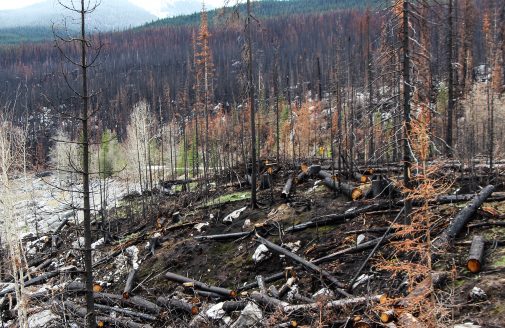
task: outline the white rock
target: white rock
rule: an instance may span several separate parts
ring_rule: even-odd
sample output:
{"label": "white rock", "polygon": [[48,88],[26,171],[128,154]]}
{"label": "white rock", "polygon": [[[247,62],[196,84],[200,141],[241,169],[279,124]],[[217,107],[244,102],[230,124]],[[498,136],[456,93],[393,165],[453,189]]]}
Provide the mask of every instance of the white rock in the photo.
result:
{"label": "white rock", "polygon": [[199,223],[195,225],[195,229],[199,232],[201,232],[202,228],[206,227],[204,226],[209,226],[209,222],[205,222],[207,223]]}
{"label": "white rock", "polygon": [[105,239],[103,237],[101,238],[95,242],[91,244],[91,248],[94,249],[95,249],[99,246],[103,245],[105,243]]}
{"label": "white rock", "polygon": [[291,286],[289,291],[286,296],[286,299],[289,303],[290,302],[294,301],[294,296],[299,293],[298,285],[294,285],[292,286]]}
{"label": "white rock", "polygon": [[469,298],[474,301],[479,301],[486,300],[487,298],[487,294],[480,288],[476,286],[470,291],[469,296]]}
{"label": "white rock", "polygon": [[260,320],[263,319],[263,314],[261,310],[255,303],[249,302],[246,306],[242,311],[239,317],[229,328],[234,328],[253,327],[257,326]]}
{"label": "white rock", "polygon": [[229,224],[233,222],[233,220],[238,219],[243,211],[247,208],[247,206],[240,209],[234,211],[228,215],[223,219],[223,223],[227,223]]}
{"label": "white rock", "polygon": [[313,295],[312,297],[315,299],[316,299],[319,297],[323,297],[333,299],[331,298],[335,298],[335,296],[334,292],[326,288],[322,288],[324,289],[321,289],[314,294]]}
{"label": "white rock", "polygon": [[36,313],[28,317],[28,327],[31,328],[43,328],[47,326],[51,321],[59,319],[59,317],[54,314],[53,314],[51,310],[44,310],[44,311]]}
{"label": "white rock", "polygon": [[207,317],[211,318],[212,319],[217,320],[221,319],[225,316],[226,312],[223,310],[223,306],[224,302],[221,302],[210,307],[206,312]]}
{"label": "white rock", "polygon": [[269,251],[268,249],[265,245],[261,244],[256,248],[256,249],[252,257],[253,261],[256,263],[258,263],[264,260],[269,257],[268,256]]}
{"label": "white rock", "polygon": [[301,245],[301,241],[300,240],[296,242],[290,242],[282,245],[284,246],[290,250],[291,250],[291,252],[295,253],[300,249]]}
{"label": "white rock", "polygon": [[246,219],[244,223],[242,228],[245,229],[249,228],[251,225],[251,221],[250,219]]}
{"label": "white rock", "polygon": [[352,287],[352,289],[354,289],[358,287],[360,285],[371,279],[371,276],[370,276],[366,274],[361,274],[356,280]]}
{"label": "white rock", "polygon": [[356,240],[356,244],[359,245],[365,240],[366,236],[363,234],[359,234],[361,235],[358,235]]}

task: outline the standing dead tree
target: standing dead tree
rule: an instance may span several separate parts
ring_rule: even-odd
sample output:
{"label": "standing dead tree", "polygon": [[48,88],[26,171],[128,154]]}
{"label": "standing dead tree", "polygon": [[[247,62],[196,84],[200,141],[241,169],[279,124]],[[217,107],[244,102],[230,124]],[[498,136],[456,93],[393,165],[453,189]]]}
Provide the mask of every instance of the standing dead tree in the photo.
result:
{"label": "standing dead tree", "polygon": [[[82,176],[83,212],[84,248],[84,264],[86,292],[86,326],[90,328],[96,327],[96,317],[94,309],[93,289],[92,252],[91,244],[92,240],[91,221],[90,186],[90,148],[89,121],[97,111],[90,111],[90,100],[95,94],[89,90],[89,74],[91,69],[95,64],[101,52],[103,45],[100,40],[93,39],[88,36],[86,28],[86,20],[89,14],[94,12],[100,3],[82,0],[76,3],[72,0],[69,4],[58,0],[58,4],[73,14],[79,17],[79,34],[74,37],[64,37],[53,28],[56,46],[63,58],[72,66],[76,67],[80,73],[80,87],[74,86],[68,75],[64,74],[65,82],[80,104],[80,113],[73,116],[66,114],[67,117],[77,121],[81,124],[79,144],[82,152],[81,163],[82,167],[78,173]],[[71,56],[71,49],[78,49],[76,59]],[[94,54],[89,50],[95,48]]]}

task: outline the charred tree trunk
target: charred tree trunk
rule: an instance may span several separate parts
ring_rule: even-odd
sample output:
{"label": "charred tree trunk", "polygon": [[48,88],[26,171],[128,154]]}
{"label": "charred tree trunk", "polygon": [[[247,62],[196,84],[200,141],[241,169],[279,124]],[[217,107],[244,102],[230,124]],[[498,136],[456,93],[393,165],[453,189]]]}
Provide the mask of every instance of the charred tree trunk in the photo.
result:
{"label": "charred tree trunk", "polygon": [[459,232],[462,231],[466,224],[469,222],[476,211],[486,200],[494,191],[494,185],[488,185],[477,195],[475,196],[473,200],[468,203],[466,207],[461,210],[452,221],[449,225],[442,233],[440,237],[433,242],[433,246],[438,249],[439,252],[442,252],[448,248],[454,241]]}

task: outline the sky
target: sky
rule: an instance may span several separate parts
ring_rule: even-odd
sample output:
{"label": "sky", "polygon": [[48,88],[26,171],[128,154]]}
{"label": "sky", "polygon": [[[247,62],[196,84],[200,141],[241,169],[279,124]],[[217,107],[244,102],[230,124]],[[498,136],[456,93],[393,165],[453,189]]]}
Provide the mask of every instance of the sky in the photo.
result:
{"label": "sky", "polygon": [[[158,16],[162,16],[162,8],[164,4],[171,2],[175,0],[128,0],[137,5]],[[23,8],[32,4],[44,1],[45,0],[0,0],[0,10],[13,9]],[[206,6],[214,8],[223,6],[226,0],[205,0]],[[106,1],[108,0],[101,0]]]}

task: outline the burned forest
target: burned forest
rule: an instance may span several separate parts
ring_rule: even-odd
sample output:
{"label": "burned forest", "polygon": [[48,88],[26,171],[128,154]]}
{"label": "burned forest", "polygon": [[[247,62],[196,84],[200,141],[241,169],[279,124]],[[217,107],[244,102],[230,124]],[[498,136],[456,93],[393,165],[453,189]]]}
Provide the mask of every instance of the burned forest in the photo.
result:
{"label": "burned forest", "polygon": [[[112,327],[199,327],[438,328],[505,328],[505,11],[505,0],[389,0],[357,1],[296,0],[166,1],[167,8],[199,6],[200,12],[159,19],[122,30],[100,31],[92,17],[103,3],[92,0],[57,0],[56,5],[68,15],[48,24],[51,36],[42,28],[0,29],[0,316],[1,328]],[[0,18],[9,13],[0,6]],[[137,9],[130,2],[128,14]]]}

